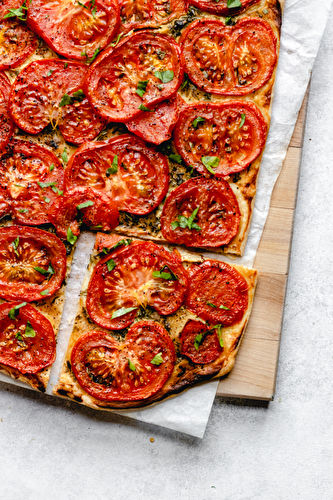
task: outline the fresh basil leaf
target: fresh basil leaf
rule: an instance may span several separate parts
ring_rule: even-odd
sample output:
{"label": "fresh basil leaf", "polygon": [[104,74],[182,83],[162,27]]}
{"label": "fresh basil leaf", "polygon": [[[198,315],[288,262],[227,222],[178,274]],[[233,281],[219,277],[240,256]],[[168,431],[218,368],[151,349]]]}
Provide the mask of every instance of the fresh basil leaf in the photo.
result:
{"label": "fresh basil leaf", "polygon": [[198,123],[207,121],[205,119],[205,118],[199,116],[192,122],[192,126],[195,128],[197,128]]}
{"label": "fresh basil leaf", "polygon": [[121,308],[113,312],[111,319],[116,319],[114,318],[120,317],[134,310],[138,309],[138,307],[131,307],[127,308]]}
{"label": "fresh basil leaf", "polygon": [[233,16],[230,16],[226,17],[225,21],[225,25],[229,26],[233,26],[237,23],[236,22],[232,17]]}
{"label": "fresh basil leaf", "polygon": [[85,95],[82,89],[78,89],[80,90],[73,92],[73,100],[78,102],[82,102],[85,97]]}
{"label": "fresh basil leaf", "polygon": [[33,269],[40,273],[44,275],[47,275],[48,274],[48,270],[44,270],[46,269],[41,268],[38,266],[34,267]]}
{"label": "fresh basil leaf", "polygon": [[28,337],[32,338],[36,336],[36,333],[31,324],[29,320],[28,319],[26,326],[24,334],[24,338],[25,337],[29,338]]}
{"label": "fresh basil leaf", "polygon": [[241,122],[239,126],[239,129],[242,128],[245,122],[246,117],[245,113],[242,113],[241,116]]}
{"label": "fresh basil leaf", "polygon": [[62,160],[66,165],[68,162],[67,148],[65,147],[62,154]]}
{"label": "fresh basil leaf", "polygon": [[19,209],[18,212],[21,213],[26,213],[29,211],[26,209]]}
{"label": "fresh basil leaf", "polygon": [[177,221],[173,221],[170,226],[171,226],[171,229],[174,230],[179,227],[179,222]]}
{"label": "fresh basil leaf", "polygon": [[229,9],[242,7],[242,4],[240,0],[227,0],[227,8]]}
{"label": "fresh basil leaf", "polygon": [[46,289],[42,291],[41,290],[40,295],[44,296],[49,294],[49,289]]}
{"label": "fresh basil leaf", "polygon": [[199,334],[195,337],[194,346],[197,351],[199,350],[199,347],[203,340],[204,335],[203,334]]}
{"label": "fresh basil leaf", "polygon": [[205,303],[211,307],[215,308],[218,307],[214,304],[210,302],[207,302]]}
{"label": "fresh basil leaf", "polygon": [[106,171],[106,173],[107,177],[108,177],[113,174],[117,173],[118,169],[118,155],[115,155],[112,162],[111,167],[109,167]]}
{"label": "fresh basil leaf", "polygon": [[17,9],[9,9],[7,14],[3,17],[4,19],[7,18],[17,17],[18,19],[22,21],[26,21],[27,19],[28,18],[23,16],[27,14],[23,11],[28,9],[26,6],[26,0],[25,0],[23,4]]}
{"label": "fresh basil leaf", "polygon": [[[166,265],[162,267],[161,271],[153,271],[153,277],[158,278],[160,278],[168,280],[178,280],[178,278],[167,265]],[[167,269],[171,272],[166,272],[163,270]]]}
{"label": "fresh basil leaf", "polygon": [[145,80],[147,81],[140,81],[137,83],[137,87],[136,92],[140,97],[144,97],[143,96],[146,91],[147,86],[149,82],[149,80]]}
{"label": "fresh basil leaf", "polygon": [[210,172],[215,175],[215,173],[213,170],[213,168],[217,168],[219,164],[220,159],[218,157],[214,156],[205,156],[201,158],[203,164],[207,169]]}
{"label": "fresh basil leaf", "polygon": [[37,180],[37,184],[43,189],[47,188],[48,187],[52,187],[56,186],[57,182],[58,181],[50,182],[38,182]]}
{"label": "fresh basil leaf", "polygon": [[59,107],[63,107],[63,106],[71,104],[72,100],[72,97],[70,96],[66,93],[65,93],[62,98],[59,104]]}
{"label": "fresh basil leaf", "polygon": [[47,76],[51,76],[54,70],[50,70],[47,72]]}
{"label": "fresh basil leaf", "polygon": [[199,208],[198,206],[192,213],[190,217],[188,218],[182,215],[178,215],[178,221],[174,221],[171,223],[171,227],[174,231],[177,227],[180,227],[184,229],[188,227],[190,230],[195,229],[201,232],[202,228],[195,223],[194,224],[194,220],[198,212]]}
{"label": "fresh basil leaf", "polygon": [[141,103],[138,109],[142,110],[141,111],[153,112],[155,111],[148,108],[142,104]]}
{"label": "fresh basil leaf", "polygon": [[110,272],[116,267],[116,264],[114,260],[112,259],[111,259],[106,262],[109,273]]}
{"label": "fresh basil leaf", "polygon": [[189,81],[188,74],[186,73],[184,73],[184,78],[180,88],[182,90],[188,85]]}
{"label": "fresh basil leaf", "polygon": [[223,348],[224,346],[224,342],[222,337],[222,333],[221,330],[222,324],[218,324],[211,328],[212,329],[217,329],[217,333],[219,341],[220,346]]}
{"label": "fresh basil leaf", "polygon": [[231,309],[223,305],[220,305],[219,308],[225,310],[229,310]]}
{"label": "fresh basil leaf", "polygon": [[163,363],[162,352],[159,352],[159,353],[155,355],[153,359],[152,359],[150,363],[154,365],[158,366]]}
{"label": "fresh basil leaf", "polygon": [[67,234],[67,241],[73,246],[77,239],[77,236],[73,234],[71,229],[69,228],[68,227]]}
{"label": "fresh basil leaf", "polygon": [[63,196],[63,190],[59,190],[56,186],[52,186],[52,188],[51,188],[53,192],[61,196]]}
{"label": "fresh basil leaf", "polygon": [[127,358],[128,362],[128,363],[130,370],[135,371],[136,369],[135,365],[133,364],[129,358]]}
{"label": "fresh basil leaf", "polygon": [[91,11],[93,18],[96,19],[96,13],[97,9],[95,6]]}
{"label": "fresh basil leaf", "polygon": [[111,251],[112,250],[113,250],[117,248],[119,246],[123,245],[128,246],[132,241],[132,239],[123,239],[119,241],[112,247]]}
{"label": "fresh basil leaf", "polygon": [[18,341],[22,341],[23,339],[20,331],[18,331],[15,336],[15,337]]}
{"label": "fresh basil leaf", "polygon": [[44,198],[44,199],[46,203],[50,203],[51,200],[49,198],[45,197]]}
{"label": "fresh basil leaf", "polygon": [[15,306],[8,312],[8,315],[10,319],[15,320],[20,308],[25,306],[26,304],[27,306],[27,302],[22,302],[22,303]]}
{"label": "fresh basil leaf", "polygon": [[123,35],[123,32],[122,34],[118,34],[116,40],[110,44],[110,46],[115,47],[118,43],[120,39]]}
{"label": "fresh basil leaf", "polygon": [[101,47],[98,47],[94,52],[92,56],[92,57],[89,58],[88,55],[84,50],[80,55],[86,57],[86,62],[87,64],[91,64],[94,61],[101,50]]}
{"label": "fresh basil leaf", "polygon": [[67,62],[64,64],[64,68],[67,68],[68,67],[68,63]]}
{"label": "fresh basil leaf", "polygon": [[78,5],[79,5],[84,8],[88,10],[89,10],[87,6],[82,3],[78,0],[77,1]]}
{"label": "fresh basil leaf", "polygon": [[173,153],[169,155],[169,158],[173,161],[179,164],[183,163],[182,162],[182,158],[181,155],[177,154],[173,154]]}
{"label": "fresh basil leaf", "polygon": [[80,210],[87,207],[92,206],[95,204],[90,200],[87,201],[82,203],[77,206],[77,210]]}
{"label": "fresh basil leaf", "polygon": [[49,168],[50,173],[52,171],[53,171],[55,167],[54,164],[51,164]]}
{"label": "fresh basil leaf", "polygon": [[164,83],[167,83],[173,80],[174,76],[174,72],[170,70],[165,70],[167,71],[157,71],[154,73],[155,77],[161,80],[163,84]]}
{"label": "fresh basil leaf", "polygon": [[[198,206],[192,213],[188,220],[188,225],[189,229],[192,229],[194,220],[198,212],[199,208]],[[200,228],[199,228],[200,230],[202,229]]]}
{"label": "fresh basil leaf", "polygon": [[12,245],[14,249],[15,254],[18,256],[19,256],[19,254],[17,250],[19,245],[19,237],[17,237],[12,243]]}

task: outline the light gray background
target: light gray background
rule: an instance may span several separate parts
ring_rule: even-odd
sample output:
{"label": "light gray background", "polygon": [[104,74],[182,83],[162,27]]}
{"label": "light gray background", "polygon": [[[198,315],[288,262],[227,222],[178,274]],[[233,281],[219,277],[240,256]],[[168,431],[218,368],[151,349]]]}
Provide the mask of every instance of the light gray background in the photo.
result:
{"label": "light gray background", "polygon": [[100,414],[81,407],[9,385],[0,383],[0,499],[13,500],[47,499],[94,500],[188,499],[265,500],[286,499],[333,500],[333,396],[332,392],[333,358],[333,280],[332,276],[333,252],[333,16],[331,12],[318,57],[313,70],[296,216],[275,401],[268,404],[245,401],[233,401],[216,398],[205,436],[202,440],[114,415]]}

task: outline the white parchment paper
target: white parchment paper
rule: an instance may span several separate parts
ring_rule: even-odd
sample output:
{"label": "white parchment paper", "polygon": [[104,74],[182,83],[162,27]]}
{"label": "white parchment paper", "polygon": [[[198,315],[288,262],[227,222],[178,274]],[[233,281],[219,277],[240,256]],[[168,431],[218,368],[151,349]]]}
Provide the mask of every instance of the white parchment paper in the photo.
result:
{"label": "white parchment paper", "polygon": [[[270,130],[261,166],[256,202],[249,237],[243,258],[237,259],[237,263],[252,267],[267,216],[273,187],[280,172],[309,80],[311,72],[325,26],[332,0],[322,0],[318,3],[311,0],[286,0],[282,29],[281,44]],[[116,413],[202,438],[206,427],[218,384],[218,381],[212,381],[192,388],[177,396],[146,409],[117,411]],[[78,303],[79,293],[95,238],[90,232],[80,236],[75,252],[72,269],[66,292],[66,301],[57,344],[57,359],[53,366],[47,393],[52,394],[52,386],[56,383],[61,370],[62,360],[72,328]],[[27,387],[4,375],[0,374],[1,381]],[[218,258],[228,261],[225,257],[218,256]]]}

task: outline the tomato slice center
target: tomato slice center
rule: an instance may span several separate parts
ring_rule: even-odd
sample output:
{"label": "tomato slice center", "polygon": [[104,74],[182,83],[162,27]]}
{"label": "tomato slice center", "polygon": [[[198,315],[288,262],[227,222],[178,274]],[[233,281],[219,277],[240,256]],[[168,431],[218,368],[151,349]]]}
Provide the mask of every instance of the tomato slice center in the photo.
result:
{"label": "tomato slice center", "polygon": [[106,32],[108,20],[106,13],[102,10],[94,11],[94,16],[89,7],[89,3],[87,3],[87,9],[81,8],[72,16],[70,24],[70,34],[73,41],[83,46],[89,42],[94,40],[95,37],[103,35]]}
{"label": "tomato slice center", "polygon": [[204,77],[214,83],[218,83],[226,77],[228,65],[227,62],[227,48],[228,42],[225,37],[217,35],[210,36],[206,35],[198,38],[193,46],[193,54],[196,60],[198,68],[202,72]]}

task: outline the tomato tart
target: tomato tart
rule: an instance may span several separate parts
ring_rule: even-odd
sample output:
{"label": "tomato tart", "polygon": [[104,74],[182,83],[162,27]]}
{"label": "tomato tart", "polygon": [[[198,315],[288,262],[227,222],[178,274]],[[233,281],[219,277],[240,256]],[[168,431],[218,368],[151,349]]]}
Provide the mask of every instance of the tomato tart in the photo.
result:
{"label": "tomato tart", "polygon": [[121,236],[98,233],[95,246],[80,295],[80,303],[58,384],[54,388],[54,394],[72,399],[96,409],[119,408],[133,408],[147,405],[178,393],[197,382],[225,375],[232,369],[239,346],[250,315],[257,277],[257,271],[240,266],[233,266],[217,260],[204,260],[202,256],[187,252],[180,253],[176,250],[140,240],[121,239]]}

